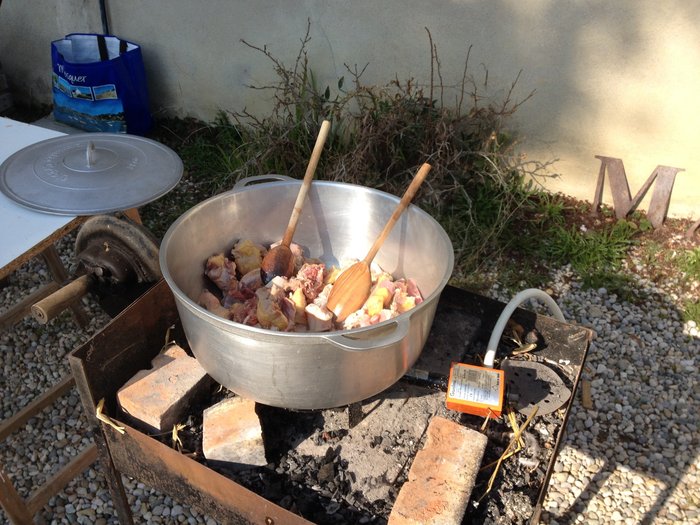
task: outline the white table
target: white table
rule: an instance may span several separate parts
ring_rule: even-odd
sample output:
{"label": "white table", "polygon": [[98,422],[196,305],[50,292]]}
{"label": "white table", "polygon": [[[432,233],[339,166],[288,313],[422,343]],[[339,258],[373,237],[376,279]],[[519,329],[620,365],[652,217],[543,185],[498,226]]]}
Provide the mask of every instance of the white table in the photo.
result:
{"label": "white table", "polygon": [[[45,214],[23,207],[0,192],[0,280],[10,274],[32,257],[42,252],[55,241],[83,222],[83,218]],[[6,160],[9,156],[25,147],[40,141],[64,135],[63,133],[0,117],[0,164]]]}
{"label": "white table", "polygon": [[[54,280],[21,300],[8,310],[0,313],[0,329],[10,325],[27,315],[32,304],[56,290],[68,276],[53,243],[85,221],[83,217],[62,216],[41,213],[19,205],[0,192],[0,279],[5,278],[34,256],[41,255],[49,268]],[[13,523],[31,523],[35,514],[72,479],[94,462],[97,457],[96,446],[91,444],[26,499],[19,495],[0,464],[0,503]],[[36,142],[64,135],[60,132],[0,117],[0,164],[12,154]],[[0,423],[0,442],[4,441],[10,434],[23,426],[32,417],[72,389],[74,382],[73,377],[69,374],[57,384],[41,394],[18,413]],[[86,313],[77,303],[71,306],[77,323],[82,326],[88,322]]]}
{"label": "white table", "polygon": [[[31,306],[57,289],[68,278],[68,274],[59,257],[53,243],[83,223],[89,217],[64,216],[38,212],[21,206],[0,192],[0,281],[16,270],[33,257],[39,255],[45,260],[54,280],[27,296],[7,311],[0,312],[0,329],[14,323],[29,313]],[[31,523],[35,514],[56,494],[76,476],[82,472],[97,459],[97,447],[91,444],[26,498],[20,496],[5,473],[0,461],[0,503],[13,523]],[[40,141],[64,135],[64,133],[0,117],[0,164],[15,152]],[[51,388],[41,394],[18,413],[0,423],[0,443],[47,406],[71,390],[74,384],[73,376],[69,374]],[[88,321],[86,313],[77,302],[70,306],[79,325],[83,326]],[[121,212],[134,222],[141,223],[140,215],[135,207]]]}

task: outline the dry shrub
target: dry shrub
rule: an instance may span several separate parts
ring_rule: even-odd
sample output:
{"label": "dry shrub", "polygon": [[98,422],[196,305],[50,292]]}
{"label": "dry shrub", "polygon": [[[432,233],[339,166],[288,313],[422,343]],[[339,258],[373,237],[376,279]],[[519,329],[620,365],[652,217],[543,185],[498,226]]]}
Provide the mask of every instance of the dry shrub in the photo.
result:
{"label": "dry shrub", "polygon": [[457,275],[470,272],[506,246],[504,233],[511,227],[519,209],[528,198],[531,181],[549,174],[549,162],[526,161],[518,152],[519,143],[506,126],[510,117],[533,93],[520,102],[513,101],[516,78],[500,105],[485,104],[478,91],[478,84],[468,72],[469,51],[466,56],[462,79],[454,104],[448,105],[443,102],[445,90],[436,46],[426,28],[431,52],[429,87],[418,87],[414,81],[395,78],[382,86],[364,85],[361,80],[363,69],[346,65],[350,87],[342,77],[334,88],[318,86],[308,59],[309,31],[308,27],[294,64],[290,68],[273,56],[268,49],[243,42],[249,47],[264,54],[272,64],[279,81],[271,85],[250,87],[272,93],[275,105],[269,115],[260,118],[246,111],[228,113],[227,117],[243,139],[234,152],[241,164],[229,175],[235,179],[267,173],[282,173],[297,177],[303,175],[321,120],[330,119],[332,130],[318,169],[318,178],[368,186],[398,195],[402,194],[422,162],[431,162],[433,170],[414,202],[437,218],[451,237],[455,250]]}

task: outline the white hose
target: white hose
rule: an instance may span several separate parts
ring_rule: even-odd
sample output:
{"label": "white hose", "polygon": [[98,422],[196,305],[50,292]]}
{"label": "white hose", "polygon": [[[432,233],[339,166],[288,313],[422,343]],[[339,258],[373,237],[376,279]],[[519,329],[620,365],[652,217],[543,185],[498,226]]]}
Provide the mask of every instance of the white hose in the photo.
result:
{"label": "white hose", "polygon": [[493,368],[497,348],[507,322],[517,307],[524,302],[530,299],[540,299],[548,306],[556,319],[560,321],[566,321],[559,307],[552,297],[542,290],[536,289],[527,289],[520,292],[508,303],[499,317],[495,325],[489,341],[484,359],[484,367]]}

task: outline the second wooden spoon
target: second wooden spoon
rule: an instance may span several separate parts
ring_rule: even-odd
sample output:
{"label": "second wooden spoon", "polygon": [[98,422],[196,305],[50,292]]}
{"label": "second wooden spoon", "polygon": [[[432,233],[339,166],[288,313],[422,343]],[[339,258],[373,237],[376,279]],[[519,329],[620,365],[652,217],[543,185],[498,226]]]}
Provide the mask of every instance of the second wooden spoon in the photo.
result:
{"label": "second wooden spoon", "polygon": [[327,303],[327,308],[335,314],[337,321],[342,322],[348,315],[362,307],[370,294],[371,280],[370,263],[389,234],[398,219],[415,195],[431,169],[431,165],[425,163],[421,167],[404,194],[389,220],[363,260],[352,265],[341,273],[332,288]]}

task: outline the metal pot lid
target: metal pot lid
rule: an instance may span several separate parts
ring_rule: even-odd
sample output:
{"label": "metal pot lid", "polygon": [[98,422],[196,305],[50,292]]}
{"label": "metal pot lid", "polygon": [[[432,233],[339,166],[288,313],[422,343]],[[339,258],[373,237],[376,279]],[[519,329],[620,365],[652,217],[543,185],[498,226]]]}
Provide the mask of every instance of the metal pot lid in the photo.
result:
{"label": "metal pot lid", "polygon": [[19,204],[37,211],[59,215],[94,215],[114,212],[142,206],[164,195],[177,185],[183,173],[183,164],[178,155],[169,148],[155,141],[135,135],[107,133],[83,133],[53,138],[32,144],[13,154],[0,165],[0,191]]}

